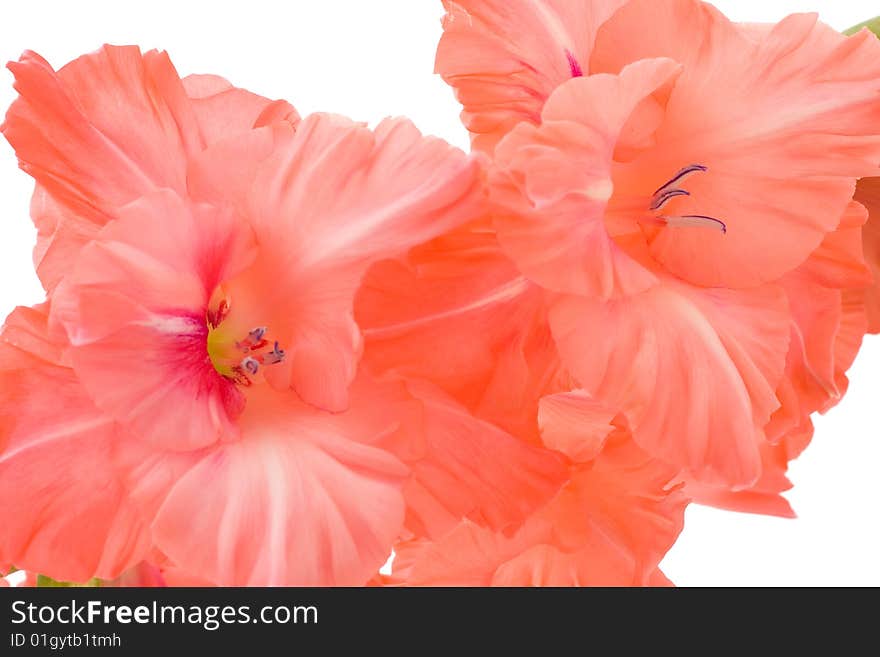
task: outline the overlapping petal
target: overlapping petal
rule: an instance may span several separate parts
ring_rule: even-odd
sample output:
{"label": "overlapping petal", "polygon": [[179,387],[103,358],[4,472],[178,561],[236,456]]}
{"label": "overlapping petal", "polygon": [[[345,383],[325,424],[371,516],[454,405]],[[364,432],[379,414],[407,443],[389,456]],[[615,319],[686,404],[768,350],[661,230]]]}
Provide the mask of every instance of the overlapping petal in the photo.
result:
{"label": "overlapping petal", "polygon": [[[589,444],[600,444],[594,457],[573,466],[570,481],[551,502],[528,519],[514,535],[504,535],[466,521],[438,540],[413,540],[397,546],[394,570],[396,583],[409,585],[508,586],[663,585],[665,579],[657,570],[657,563],[680,531],[686,499],[671,480],[676,470],[651,458],[634,444],[625,429],[614,430],[603,422],[610,412],[581,392],[559,404],[549,399],[556,411],[544,415],[543,430],[555,436],[573,429]],[[580,419],[593,415],[595,431],[586,436]]]}
{"label": "overlapping petal", "polygon": [[93,577],[115,577],[118,573],[142,559],[150,547],[149,523],[126,495],[123,479],[115,468],[115,453],[118,448],[119,427],[91,402],[71,369],[51,361],[58,347],[48,340],[45,312],[18,309],[7,320],[0,339],[0,498],[2,502],[3,530],[0,534],[0,560],[65,581],[85,581]]}
{"label": "overlapping petal", "polygon": [[453,88],[464,108],[462,120],[471,133],[474,148],[491,152],[498,141],[519,122],[540,123],[541,106],[557,85],[586,72],[597,29],[626,0],[443,0],[446,11],[443,36],[438,47],[436,69]]}
{"label": "overlapping petal", "polygon": [[688,227],[667,226],[651,239],[652,255],[671,272],[700,285],[743,287],[772,281],[801,264],[835,226],[851,199],[856,178],[875,174],[880,156],[880,111],[873,82],[880,76],[880,42],[867,31],[848,38],[819,23],[815,15],[791,15],[759,39],[749,38],[712,6],[697,0],[631,0],[599,29],[589,71],[616,73],[635,60],[668,56],[684,66],[672,92],[652,148],[628,164],[622,176],[651,190],[684,166],[701,163],[709,171],[688,181],[689,195],[671,200],[669,210],[678,215],[700,214],[718,218],[726,224],[727,233],[695,231]]}

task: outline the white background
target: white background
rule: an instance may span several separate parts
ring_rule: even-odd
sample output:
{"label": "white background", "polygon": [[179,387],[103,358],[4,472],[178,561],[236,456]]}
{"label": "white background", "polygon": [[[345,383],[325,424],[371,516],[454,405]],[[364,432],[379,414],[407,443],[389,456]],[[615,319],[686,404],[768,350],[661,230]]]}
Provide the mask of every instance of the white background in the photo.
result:
{"label": "white background", "polygon": [[[216,73],[265,96],[288,99],[304,114],[318,110],[338,112],[373,123],[388,115],[408,115],[423,130],[466,148],[467,140],[452,93],[432,72],[434,51],[440,34],[441,0],[361,0],[200,2],[40,1],[5,3],[0,28],[0,60],[16,59],[24,48],[36,50],[56,67],[107,42],[168,50],[180,73]],[[880,585],[880,529],[878,523],[880,456],[877,422],[880,412],[880,338],[869,338],[852,372],[850,395],[827,416],[817,419],[814,443],[791,469],[796,488],[788,495],[800,517],[796,521],[758,517],[690,506],[684,533],[663,564],[668,575],[679,585]],[[11,149],[4,140],[0,146],[0,309],[4,317],[15,305],[39,302],[42,295],[29,258],[35,235],[27,215],[32,181],[18,169]],[[818,11],[825,21],[840,30],[880,13],[878,0],[718,0],[715,4],[736,21],[770,22],[796,11]],[[5,110],[14,98],[11,73],[0,74],[0,106]]]}

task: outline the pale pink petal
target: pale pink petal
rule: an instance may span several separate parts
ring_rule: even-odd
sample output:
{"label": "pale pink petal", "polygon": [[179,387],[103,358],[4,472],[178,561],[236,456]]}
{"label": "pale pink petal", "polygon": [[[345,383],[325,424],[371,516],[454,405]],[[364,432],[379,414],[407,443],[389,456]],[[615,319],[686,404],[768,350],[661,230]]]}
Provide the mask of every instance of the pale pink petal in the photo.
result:
{"label": "pale pink petal", "polygon": [[299,115],[289,103],[283,100],[273,101],[243,89],[237,88],[221,77],[214,75],[189,75],[181,81],[190,101],[198,123],[201,135],[206,145],[210,145],[243,132],[279,121],[286,121],[294,125],[299,122]]}

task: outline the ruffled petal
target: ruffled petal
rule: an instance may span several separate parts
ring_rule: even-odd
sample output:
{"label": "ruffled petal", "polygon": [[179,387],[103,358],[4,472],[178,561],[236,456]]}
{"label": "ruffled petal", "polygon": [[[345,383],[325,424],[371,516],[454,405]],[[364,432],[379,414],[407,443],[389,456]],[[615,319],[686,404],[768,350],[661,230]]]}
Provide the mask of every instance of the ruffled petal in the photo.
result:
{"label": "ruffled petal", "polygon": [[81,380],[98,405],[136,434],[171,449],[194,449],[237,434],[233,420],[241,411],[244,400],[232,382],[220,375],[211,362],[207,349],[208,327],[206,316],[211,293],[220,283],[248,265],[255,255],[250,229],[233,214],[202,205],[189,205],[170,192],[161,192],[125,207],[120,219],[106,226],[97,240],[84,249],[66,287],[56,294],[55,316],[65,328],[73,346],[70,357]]}
{"label": "ruffled petal", "polygon": [[326,410],[339,411],[346,407],[346,387],[353,377],[362,342],[352,317],[354,296],[367,267],[381,259],[394,256],[484,212],[479,163],[438,139],[424,137],[406,120],[383,121],[375,132],[338,116],[314,115],[302,121],[296,132],[276,141],[274,153],[259,167],[249,200],[248,213],[261,246],[259,265],[229,287],[234,297],[237,289],[265,290],[265,295],[250,295],[248,316],[264,317],[288,352],[284,367],[272,370],[269,381],[278,388],[291,386],[308,402]]}
{"label": "ruffled petal", "polygon": [[242,440],[206,451],[205,456],[172,485],[152,525],[156,544],[177,566],[221,585],[306,586],[363,585],[387,559],[394,538],[402,528],[404,513],[402,489],[408,470],[394,456],[370,444],[397,428],[396,414],[368,394],[352,396],[352,411],[335,416],[298,402],[294,396],[265,387],[249,400],[247,412],[241,417]]}
{"label": "ruffled petal", "polygon": [[100,225],[114,217],[117,208],[159,187],[185,190],[187,157],[204,147],[197,122],[180,80],[166,53],[152,51],[142,54],[136,46],[105,46],[96,52],[79,58],[56,72],[38,55],[28,50],[19,61],[8,64],[21,97],[9,108],[2,130],[18,155],[21,166],[58,201],[78,215]]}
{"label": "ruffled petal", "polygon": [[204,143],[208,146],[246,131],[272,124],[277,121],[285,121],[294,126],[299,122],[300,118],[294,107],[284,100],[273,101],[243,89],[237,88],[223,78],[215,75],[190,75],[183,79],[182,83],[194,111]]}
{"label": "ruffled petal", "polygon": [[[46,347],[29,354],[38,339],[33,310],[19,309],[7,320],[0,345],[0,497],[3,502],[3,530],[0,534],[0,560],[65,581],[84,582],[94,577],[113,578],[144,557],[150,546],[149,529],[136,507],[127,498],[122,481],[115,469],[115,453],[122,438],[114,422],[95,407],[71,370],[45,361]],[[44,314],[42,342],[48,343]],[[32,336],[28,341],[17,339],[24,335]]]}
{"label": "ruffled petal", "polygon": [[496,209],[496,227],[501,245],[527,276],[545,288],[560,292],[609,298],[641,292],[657,282],[650,263],[642,264],[630,254],[611,235],[605,218],[616,187],[613,174],[615,152],[635,134],[651,135],[660,103],[653,96],[673,83],[681,68],[669,58],[639,62],[624,69],[619,76],[599,75],[570,80],[556,90],[548,100],[542,115],[543,123],[539,128],[523,124],[514,129],[499,145],[495,153],[499,171],[491,181],[491,200]]}
{"label": "ruffled petal", "polygon": [[395,548],[394,577],[397,583],[425,586],[617,586],[666,584],[665,578],[658,577],[656,567],[681,530],[686,499],[679,488],[671,484],[676,470],[653,460],[635,445],[628,436],[622,435],[612,439],[594,463],[575,469],[571,480],[553,501],[527,521],[514,535],[507,536],[466,521],[437,541],[415,540],[402,543]]}
{"label": "ruffled petal", "polygon": [[740,491],[732,491],[726,487],[717,487],[691,481],[686,484],[685,493],[697,503],[734,511],[789,518],[797,516],[789,503],[781,494],[793,487],[786,474],[790,461],[797,457],[810,442],[813,432],[813,425],[807,418],[802,426],[798,427],[773,443],[765,442],[760,445],[762,472],[760,479],[748,489]]}
{"label": "ruffled petal", "polygon": [[457,97],[464,107],[462,119],[472,135],[474,148],[491,152],[497,141],[521,121],[539,124],[542,105],[557,85],[586,71],[597,28],[626,0],[543,0],[539,2],[523,0],[443,0],[447,13],[444,22],[444,33],[438,48],[435,70],[455,89]]}
{"label": "ruffled petal", "polygon": [[406,488],[407,528],[416,536],[440,537],[465,518],[497,531],[507,530],[520,524],[532,513],[548,501],[568,479],[568,467],[565,459],[553,451],[530,445],[477,418],[433,387],[424,383],[413,382],[407,386],[423,407],[423,442],[415,448],[415,454],[400,456],[412,467],[412,477]]}
{"label": "ruffled petal", "polygon": [[841,400],[848,386],[847,371],[855,359],[867,328],[866,287],[871,279],[862,254],[862,230],[866,217],[864,208],[859,203],[852,203],[835,232],[828,235],[820,246],[805,263],[782,279],[791,310],[791,345],[787,356],[785,375],[777,393],[780,405],[766,428],[767,438],[774,442],[781,436],[807,425],[808,416],[817,411],[825,412]]}
{"label": "ruffled petal", "polygon": [[742,487],[752,484],[760,474],[758,443],[764,439],[762,428],[778,405],[774,392],[782,377],[789,336],[789,317],[784,292],[775,286],[748,291],[713,290],[693,288],[670,280],[634,297],[608,302],[561,295],[551,306],[550,319],[563,359],[584,388],[598,400],[621,409],[630,421],[636,442],[655,456],[690,470],[696,478]]}
{"label": "ruffled petal", "polygon": [[630,163],[620,175],[632,184],[639,183],[647,193],[682,167],[697,163],[709,170],[688,180],[688,195],[671,199],[663,210],[672,216],[703,215],[723,220],[727,232],[698,230],[691,226],[667,225],[650,238],[653,256],[675,275],[703,286],[746,287],[776,280],[802,263],[836,225],[850,200],[857,177],[875,175],[880,161],[880,107],[876,95],[876,81],[880,75],[880,42],[867,31],[848,38],[817,22],[815,15],[793,15],[759,37],[746,34],[709,4],[693,0],[631,0],[599,29],[591,61],[590,72],[617,72],[631,62],[650,57],[670,57],[681,63],[684,71],[673,89],[652,148]]}

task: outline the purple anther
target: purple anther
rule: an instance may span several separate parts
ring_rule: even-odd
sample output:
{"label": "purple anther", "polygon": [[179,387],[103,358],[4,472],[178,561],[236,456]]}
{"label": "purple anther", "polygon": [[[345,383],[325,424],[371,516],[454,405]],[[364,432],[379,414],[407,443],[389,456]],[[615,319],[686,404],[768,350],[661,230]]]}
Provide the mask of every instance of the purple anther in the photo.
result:
{"label": "purple anther", "polygon": [[266,365],[270,365],[279,363],[283,361],[285,356],[284,350],[280,349],[279,343],[276,341],[274,344],[273,351],[263,356],[263,363]]}
{"label": "purple anther", "polygon": [[678,189],[671,189],[655,196],[650,208],[652,210],[660,210],[670,199],[680,196],[690,196],[690,193],[684,190]]}
{"label": "purple anther", "polygon": [[704,226],[714,228],[721,231],[725,235],[727,231],[727,227],[724,222],[714,217],[703,215],[684,215],[680,216],[665,216],[661,217],[669,226]]}
{"label": "purple anther", "polygon": [[258,373],[259,369],[259,362],[255,358],[251,357],[247,357],[241,361],[241,367],[248,373],[252,376],[254,376]]}
{"label": "purple anther", "polygon": [[708,171],[708,167],[698,164],[692,164],[682,169],[671,179],[656,190],[652,196],[656,196],[662,192],[682,181],[686,177],[698,172],[704,172]]}

